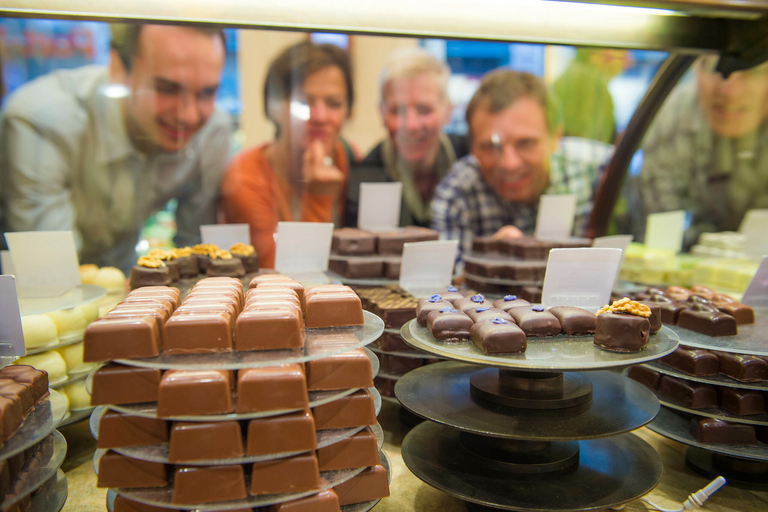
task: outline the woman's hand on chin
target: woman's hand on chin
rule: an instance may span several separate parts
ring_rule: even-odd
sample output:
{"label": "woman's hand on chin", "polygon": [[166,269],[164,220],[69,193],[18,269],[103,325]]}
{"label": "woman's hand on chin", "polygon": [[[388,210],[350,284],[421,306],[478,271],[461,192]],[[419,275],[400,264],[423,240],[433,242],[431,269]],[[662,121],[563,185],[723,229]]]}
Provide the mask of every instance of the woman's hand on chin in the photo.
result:
{"label": "woman's hand on chin", "polygon": [[327,155],[323,143],[318,140],[313,140],[305,151],[303,157],[303,173],[305,191],[315,195],[334,195],[340,192],[344,178],[344,174],[335,166],[331,157]]}

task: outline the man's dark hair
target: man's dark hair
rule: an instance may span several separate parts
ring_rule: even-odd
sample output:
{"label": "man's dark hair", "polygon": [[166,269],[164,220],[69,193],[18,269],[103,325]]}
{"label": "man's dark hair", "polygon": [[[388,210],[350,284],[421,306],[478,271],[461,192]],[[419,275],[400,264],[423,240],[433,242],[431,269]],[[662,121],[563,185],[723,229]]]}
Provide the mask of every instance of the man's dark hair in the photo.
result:
{"label": "man's dark hair", "polygon": [[332,44],[315,44],[310,41],[305,41],[289,47],[274,59],[270,65],[264,87],[264,107],[266,116],[277,125],[277,121],[270,116],[269,102],[280,101],[290,99],[293,92],[303,85],[308,76],[326,67],[335,66],[341,71],[345,82],[348,108],[350,112],[354,99],[351,65],[348,53],[342,49]]}
{"label": "man's dark hair", "polygon": [[[149,24],[110,24],[111,36],[111,41],[110,46],[118,55],[126,70],[130,72],[133,60],[138,50],[139,39],[142,28]],[[225,45],[225,37],[223,29],[219,28],[190,25],[184,27],[210,35],[216,35],[220,37],[223,45]]]}

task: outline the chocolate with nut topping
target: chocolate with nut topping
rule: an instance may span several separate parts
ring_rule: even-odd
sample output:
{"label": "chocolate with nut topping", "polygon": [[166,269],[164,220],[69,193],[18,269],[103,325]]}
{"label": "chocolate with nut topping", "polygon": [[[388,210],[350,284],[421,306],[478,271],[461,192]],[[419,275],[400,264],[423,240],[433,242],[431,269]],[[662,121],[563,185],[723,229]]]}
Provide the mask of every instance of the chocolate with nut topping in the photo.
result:
{"label": "chocolate with nut topping", "polygon": [[646,317],[629,314],[606,312],[597,315],[594,343],[602,349],[615,352],[637,352],[641,350],[648,344],[650,337],[650,322]]}

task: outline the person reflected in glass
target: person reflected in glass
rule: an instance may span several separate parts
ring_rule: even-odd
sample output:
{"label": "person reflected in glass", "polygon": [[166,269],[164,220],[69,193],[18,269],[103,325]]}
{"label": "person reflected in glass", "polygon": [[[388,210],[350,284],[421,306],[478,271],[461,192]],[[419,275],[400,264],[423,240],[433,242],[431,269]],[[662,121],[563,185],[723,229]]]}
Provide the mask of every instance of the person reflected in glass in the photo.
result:
{"label": "person reflected in glass", "polygon": [[135,249],[141,230],[150,216],[175,198],[176,245],[191,245],[200,242],[199,225],[216,223],[220,184],[229,156],[230,118],[214,106],[226,54],[223,30],[210,28],[151,25],[113,25],[109,67],[94,65],[55,71],[23,85],[8,98],[0,123],[0,189],[8,231],[72,230],[81,263],[115,266],[126,272],[137,262]]}
{"label": "person reflected in glass", "polygon": [[639,194],[640,206],[634,209],[639,214],[633,229],[638,237],[643,237],[647,214],[681,209],[689,212],[691,223],[685,234],[684,247],[691,247],[702,232],[736,231],[747,210],[768,207],[768,73],[768,62],[743,70],[733,72],[726,78],[716,70],[718,55],[700,57],[694,65],[695,80],[686,81],[675,89],[663,106],[642,142],[643,165],[639,175],[634,178],[632,192]]}
{"label": "person reflected in glass", "polygon": [[349,168],[355,157],[352,148],[341,136],[341,130],[349,115],[353,100],[353,90],[350,58],[344,50],[329,44],[315,44],[307,41],[292,46],[283,51],[270,65],[264,88],[265,113],[276,127],[275,139],[258,147],[246,150],[235,157],[229,165],[223,184],[223,211],[227,223],[249,223],[252,243],[258,255],[260,268],[275,268],[275,235],[278,221],[328,222],[341,223]]}
{"label": "person reflected in glass", "polygon": [[452,107],[447,92],[450,71],[449,67],[422,48],[401,48],[391,53],[385,61],[380,76],[380,98],[379,109],[388,137],[373,148],[361,163],[352,169],[348,190],[347,215],[346,226],[356,226],[357,220],[360,182],[403,182],[400,225],[414,225],[429,227],[431,223],[430,202],[437,184],[446,174],[455,161],[468,153],[466,137],[445,134],[443,129],[450,120]]}

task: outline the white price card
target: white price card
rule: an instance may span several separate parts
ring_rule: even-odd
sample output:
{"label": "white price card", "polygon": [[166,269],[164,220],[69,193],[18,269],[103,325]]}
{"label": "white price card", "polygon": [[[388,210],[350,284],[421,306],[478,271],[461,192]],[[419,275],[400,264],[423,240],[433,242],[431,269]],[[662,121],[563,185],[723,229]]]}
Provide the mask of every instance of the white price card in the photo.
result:
{"label": "white price card", "polygon": [[13,266],[13,261],[10,252],[11,251],[3,250],[0,253],[0,273],[5,274],[11,275],[15,274],[15,270]]}
{"label": "white price card", "polygon": [[458,251],[458,240],[446,240],[442,241],[429,241],[408,243],[404,244],[399,283],[400,287],[419,298],[427,297],[432,294],[451,285]]}
{"label": "white price card", "polygon": [[674,211],[651,214],[647,216],[645,235],[645,245],[650,248],[659,249],[671,250],[678,254],[682,249],[684,232],[685,218],[686,213],[683,209]]}
{"label": "white price card", "polygon": [[401,181],[391,183],[361,183],[359,193],[358,228],[376,231],[389,231],[398,227],[401,212],[402,186]]}
{"label": "white price card", "polygon": [[275,268],[282,273],[287,275],[320,273],[327,271],[334,224],[330,223],[290,222],[278,222],[275,263]]}
{"label": "white price card", "polygon": [[741,303],[754,307],[768,306],[768,256],[763,258],[756,273],[742,297]]}
{"label": "white price card", "polygon": [[[592,245],[593,248],[616,248],[622,250],[622,254],[619,265],[619,269],[623,263],[624,256],[624,252],[629,244],[633,241],[634,235],[612,235],[610,236],[606,236],[595,238]],[[619,274],[617,273],[614,284],[615,289],[618,281]]]}
{"label": "white price card", "polygon": [[540,239],[560,240],[570,238],[572,234],[573,229],[576,204],[576,196],[572,194],[565,194],[549,195],[545,194],[540,197],[534,237]]}
{"label": "white price card", "polygon": [[752,258],[759,259],[768,254],[768,209],[756,209],[747,211],[739,227],[739,233],[746,235],[745,253]]}
{"label": "white price card", "polygon": [[71,231],[39,231],[35,232],[9,232],[4,234],[10,251],[16,278],[18,295],[20,298],[53,297],[61,295],[81,284],[77,252]]}
{"label": "white price card", "polygon": [[0,360],[4,361],[6,357],[14,355],[20,357],[26,354],[16,288],[14,276],[8,275],[0,275]]}
{"label": "white price card", "polygon": [[222,249],[229,251],[230,247],[237,243],[251,244],[249,224],[223,224],[221,225],[201,225],[200,228],[202,243],[207,244],[213,244]]}
{"label": "white price card", "polygon": [[545,307],[558,306],[574,306],[592,310],[596,310],[609,303],[611,292],[619,267],[622,251],[615,248],[577,248],[575,249],[552,249],[549,254],[542,293],[542,302]]}

